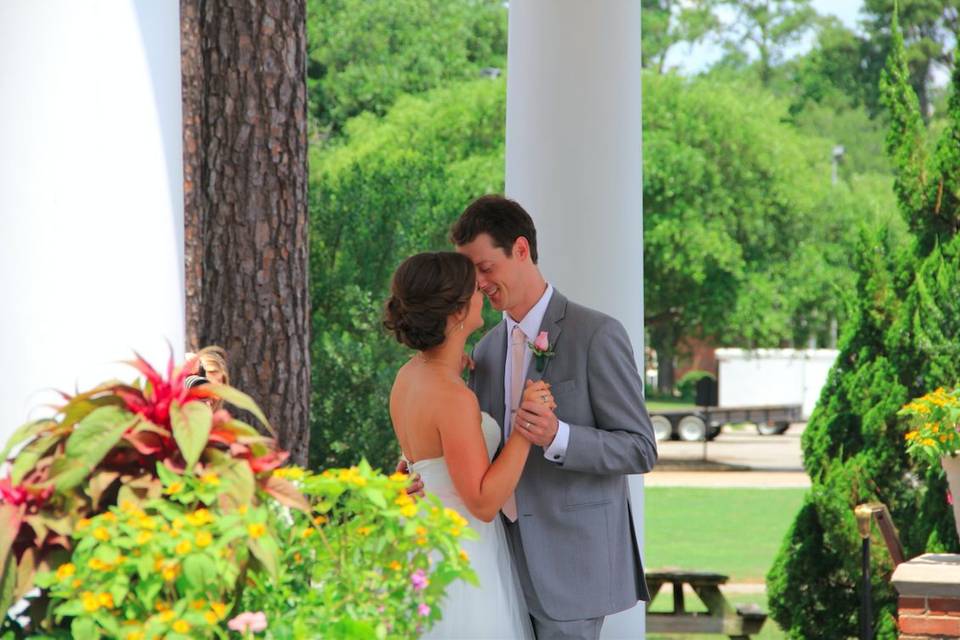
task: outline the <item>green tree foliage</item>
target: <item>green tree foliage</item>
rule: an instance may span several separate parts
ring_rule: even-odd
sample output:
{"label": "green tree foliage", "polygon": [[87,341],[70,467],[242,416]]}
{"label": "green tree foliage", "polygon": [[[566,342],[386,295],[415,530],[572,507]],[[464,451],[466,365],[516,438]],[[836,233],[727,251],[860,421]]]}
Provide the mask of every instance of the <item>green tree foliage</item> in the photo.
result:
{"label": "green tree foliage", "polygon": [[642,42],[643,66],[662,74],[666,69],[666,59],[669,52],[675,45],[681,44],[694,45],[714,34],[721,24],[714,11],[718,0],[642,0]]}
{"label": "green tree foliage", "polygon": [[909,73],[909,83],[918,96],[921,115],[926,119],[931,102],[929,92],[932,79],[932,71],[937,64],[948,68],[952,63],[960,32],[960,8],[955,0],[865,0],[862,12],[864,16],[863,25],[866,32],[861,65],[866,75],[867,101],[876,110],[880,105],[880,97],[876,90],[886,62],[894,45],[894,39],[889,27],[896,6],[905,49],[904,54]]}
{"label": "green tree foliage", "polygon": [[725,43],[728,50],[737,58],[749,57],[757,60],[757,68],[760,81],[766,86],[771,82],[774,68],[783,62],[787,48],[798,41],[815,26],[817,15],[810,5],[810,0],[728,0],[724,4],[735,12],[735,20],[725,31],[730,34]]}
{"label": "green tree foliage", "polygon": [[[949,123],[932,158],[928,160],[918,100],[910,85],[906,52],[895,21],[893,47],[882,89],[891,124],[887,147],[896,173],[896,192],[900,210],[913,235],[905,247],[892,246],[882,226],[865,234],[856,255],[858,275],[852,317],[844,329],[841,351],[803,438],[804,464],[814,484],[768,577],[771,613],[792,638],[846,638],[857,634],[856,603],[859,597],[859,540],[852,508],[863,501],[880,500],[890,508],[908,557],[927,551],[960,550],[939,470],[917,465],[905,455],[904,429],[895,412],[911,398],[942,385],[955,385],[960,379],[960,239],[956,232],[960,213],[960,71],[954,70],[953,93],[949,103]],[[873,591],[879,638],[895,638],[895,594],[888,580],[892,566],[881,550],[873,556]],[[878,537],[874,549],[884,549]]]}
{"label": "green tree foliage", "polygon": [[338,133],[347,119],[366,111],[381,114],[403,94],[418,93],[453,82],[478,77],[481,69],[488,67],[506,68],[507,10],[502,0],[307,0],[308,82],[310,110],[315,128],[323,135]]}
{"label": "green tree foliage", "polygon": [[350,465],[365,455],[373,466],[394,467],[397,451],[388,413],[388,396],[395,372],[410,353],[384,332],[380,320],[392,272],[405,257],[424,250],[450,250],[446,232],[467,203],[482,194],[503,191],[504,157],[505,83],[501,80],[480,80],[435,90],[420,97],[402,96],[383,119],[367,113],[348,122],[340,146],[322,151],[315,149],[311,160],[311,300],[313,304],[312,363],[315,383],[312,405],[311,466]]}
{"label": "green tree foliage", "polygon": [[[648,329],[660,363],[670,362],[681,337],[694,334],[751,346],[778,346],[783,340],[803,344],[812,334],[825,343],[831,319],[845,316],[842,291],[853,285],[850,258],[858,222],[884,217],[884,192],[890,184],[881,177],[867,175],[831,187],[829,161],[832,141],[802,135],[785,122],[786,104],[759,88],[649,74],[644,77],[644,153],[645,303]],[[663,389],[669,389],[673,380],[664,380]]]}

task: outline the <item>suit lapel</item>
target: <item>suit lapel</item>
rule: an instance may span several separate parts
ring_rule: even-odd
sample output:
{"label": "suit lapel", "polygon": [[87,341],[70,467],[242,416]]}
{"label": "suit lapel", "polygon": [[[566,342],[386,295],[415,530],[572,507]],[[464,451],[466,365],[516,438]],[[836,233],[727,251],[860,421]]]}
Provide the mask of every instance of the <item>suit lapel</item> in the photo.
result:
{"label": "suit lapel", "polygon": [[502,321],[492,329],[490,337],[492,347],[489,366],[489,397],[491,401],[488,411],[500,426],[501,436],[501,444],[504,439],[504,425],[502,424],[505,408],[504,380],[507,345],[506,322]]}
{"label": "suit lapel", "polygon": [[[549,346],[551,351],[555,351],[558,340],[562,330],[562,321],[565,315],[568,300],[555,288],[545,313],[539,331],[548,333]],[[542,371],[538,371],[536,367],[536,355],[531,358],[527,378],[535,382],[545,378],[549,370],[553,357],[547,357]]]}

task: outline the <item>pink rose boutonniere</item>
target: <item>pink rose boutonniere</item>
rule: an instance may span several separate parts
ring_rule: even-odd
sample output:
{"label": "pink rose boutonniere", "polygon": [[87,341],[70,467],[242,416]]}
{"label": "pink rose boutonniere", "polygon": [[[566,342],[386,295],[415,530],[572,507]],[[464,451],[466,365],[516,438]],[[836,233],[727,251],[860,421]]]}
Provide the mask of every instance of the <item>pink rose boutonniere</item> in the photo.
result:
{"label": "pink rose boutonniere", "polygon": [[551,350],[548,332],[542,330],[533,342],[528,344],[534,355],[536,368],[538,372],[542,373],[546,365],[547,359],[554,356],[555,352]]}

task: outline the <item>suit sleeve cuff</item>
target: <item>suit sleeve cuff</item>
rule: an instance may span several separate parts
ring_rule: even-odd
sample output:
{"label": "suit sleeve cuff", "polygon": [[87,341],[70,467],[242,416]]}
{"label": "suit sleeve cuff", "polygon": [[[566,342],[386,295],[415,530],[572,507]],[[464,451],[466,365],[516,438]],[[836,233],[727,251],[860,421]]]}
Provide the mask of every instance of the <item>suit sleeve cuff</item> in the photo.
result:
{"label": "suit sleeve cuff", "polygon": [[568,424],[562,421],[558,421],[558,429],[553,441],[544,451],[544,457],[550,461],[561,465],[565,460],[570,433],[570,428]]}

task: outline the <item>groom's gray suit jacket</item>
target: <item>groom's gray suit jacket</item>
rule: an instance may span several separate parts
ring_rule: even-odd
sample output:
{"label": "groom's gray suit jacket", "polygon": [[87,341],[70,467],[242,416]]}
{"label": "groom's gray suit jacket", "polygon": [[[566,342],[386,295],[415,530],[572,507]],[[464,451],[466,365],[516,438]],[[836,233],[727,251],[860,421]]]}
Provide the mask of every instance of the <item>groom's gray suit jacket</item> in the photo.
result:
{"label": "groom's gray suit jacket", "polygon": [[[542,448],[533,446],[515,493],[519,516],[518,524],[531,581],[544,612],[553,620],[579,620],[600,617],[632,607],[639,600],[649,600],[634,528],[626,475],[651,471],[658,457],[655,437],[643,399],[643,385],[626,331],[616,319],[571,302],[555,289],[540,330],[548,332],[553,357],[549,358],[542,373],[537,372],[532,359],[527,378],[548,380],[557,405],[556,416],[570,425],[570,436],[563,464],[547,461]],[[505,322],[500,323],[480,340],[474,351],[475,368],[469,379],[482,409],[502,422],[504,414],[504,373],[507,344]]]}

